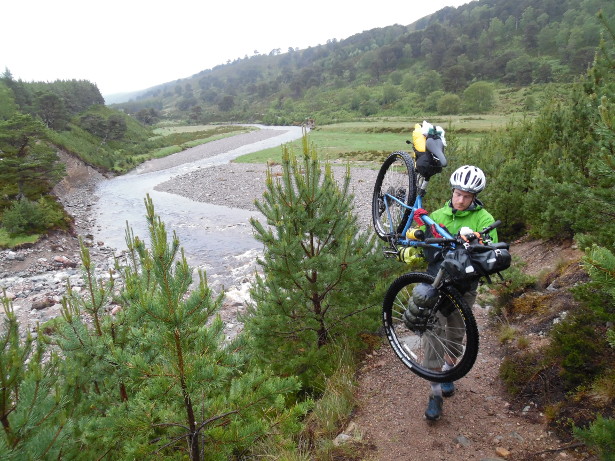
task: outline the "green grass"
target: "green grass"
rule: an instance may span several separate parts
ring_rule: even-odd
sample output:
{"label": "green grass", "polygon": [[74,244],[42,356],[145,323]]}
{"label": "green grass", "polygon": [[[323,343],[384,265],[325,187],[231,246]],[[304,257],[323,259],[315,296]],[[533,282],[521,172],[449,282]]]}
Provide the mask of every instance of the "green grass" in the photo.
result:
{"label": "green grass", "polygon": [[[390,117],[363,121],[341,123],[319,126],[309,133],[309,140],[318,150],[320,158],[324,160],[344,159],[349,160],[369,160],[380,159],[389,153],[400,150],[407,151],[412,149],[411,145],[406,144],[406,140],[411,140],[415,123],[422,123],[422,120],[399,117]],[[513,120],[521,118],[521,115],[488,115],[433,117],[429,118],[430,123],[442,126],[447,133],[447,138],[457,137],[461,145],[476,145],[482,137],[496,130],[503,129]],[[262,163],[281,162],[282,147],[275,147],[239,157],[234,161],[240,163]],[[301,139],[288,144],[292,152],[301,152]]]}
{"label": "green grass", "polygon": [[166,136],[175,133],[195,132],[213,130],[219,126],[213,125],[180,125],[178,126],[167,126],[159,127],[153,130],[156,135]]}
{"label": "green grass", "polygon": [[0,248],[6,248],[10,249],[14,248],[19,245],[26,243],[34,243],[39,240],[40,235],[37,234],[25,236],[21,235],[13,237],[10,237],[8,233],[4,228],[0,228]]}

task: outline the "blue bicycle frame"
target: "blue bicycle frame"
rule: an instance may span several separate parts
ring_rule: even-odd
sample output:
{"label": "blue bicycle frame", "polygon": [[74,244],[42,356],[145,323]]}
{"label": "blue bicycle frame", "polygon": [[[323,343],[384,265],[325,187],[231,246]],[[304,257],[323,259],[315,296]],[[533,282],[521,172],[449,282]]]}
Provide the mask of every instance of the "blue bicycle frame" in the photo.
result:
{"label": "blue bicycle frame", "polygon": [[[399,239],[394,243],[407,246],[423,247],[427,245],[439,248],[439,244],[427,244],[422,241],[411,239],[405,237],[408,230],[412,225],[415,211],[422,208],[422,195],[418,193],[413,206],[409,206],[401,201],[396,197],[389,194],[385,194],[384,203],[391,228],[393,227],[393,221],[392,221],[388,204],[388,198],[397,202],[403,207],[410,210],[410,214]],[[453,237],[447,230],[442,227],[427,215],[421,215],[421,220],[428,226],[434,226],[434,229],[444,238],[452,239]],[[395,233],[393,229],[391,229],[391,235]]]}
{"label": "blue bicycle frame", "polygon": [[[423,197],[419,194],[417,195],[413,206],[408,206],[396,197],[389,194],[385,194],[384,204],[386,208],[386,212],[392,227],[393,227],[393,223],[391,219],[391,213],[389,210],[388,198],[394,200],[403,207],[410,210],[410,215],[401,234],[402,236],[396,243],[406,246],[419,246],[416,244],[420,243],[420,246],[426,246],[422,241],[405,238],[406,234],[412,225],[415,211],[423,207]],[[434,226],[435,230],[444,238],[452,239],[453,237],[450,233],[427,215],[421,215],[421,220],[429,226]],[[394,234],[393,228],[390,234]],[[439,245],[431,245],[435,247]]]}

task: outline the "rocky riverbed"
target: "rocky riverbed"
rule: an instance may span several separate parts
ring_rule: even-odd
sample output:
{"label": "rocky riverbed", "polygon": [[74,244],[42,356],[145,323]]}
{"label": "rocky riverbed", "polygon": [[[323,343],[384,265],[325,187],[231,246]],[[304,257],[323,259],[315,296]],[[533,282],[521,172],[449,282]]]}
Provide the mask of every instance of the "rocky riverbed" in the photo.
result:
{"label": "rocky riverbed", "polygon": [[92,259],[96,266],[96,276],[102,279],[110,277],[109,271],[114,267],[114,257],[122,257],[114,249],[94,240],[88,229],[92,220],[89,210],[96,199],[94,192],[98,183],[105,180],[105,176],[71,156],[60,152],[61,161],[66,165],[67,176],[56,187],[54,192],[74,219],[73,229],[69,232],[52,232],[31,245],[27,244],[15,249],[0,251],[0,288],[4,290],[10,300],[24,333],[29,330],[34,331],[36,326],[60,315],[62,299],[65,295],[69,282],[76,293],[81,293],[84,287],[80,254],[80,240],[89,249]]}
{"label": "rocky riverbed", "polygon": [[[281,175],[283,168],[279,165],[269,166],[261,164],[230,163],[209,168],[203,168],[181,176],[176,177],[157,186],[156,190],[167,192],[183,196],[195,201],[230,207],[256,211],[255,201],[262,199],[263,193],[266,189],[266,175],[268,167],[274,177]],[[371,201],[373,186],[377,173],[375,169],[365,168],[358,166],[352,168],[350,188],[354,198],[355,211],[361,228],[368,229],[371,225]],[[333,175],[340,184],[343,180],[346,170],[346,166],[341,164],[332,166]]]}
{"label": "rocky riverbed", "polygon": [[[69,283],[76,293],[85,293],[80,254],[80,240],[87,247],[96,268],[95,276],[107,280],[114,271],[115,259],[124,260],[123,252],[94,237],[96,221],[93,210],[97,199],[97,185],[109,178],[70,155],[59,153],[61,160],[66,166],[67,175],[53,190],[75,221],[71,232],[53,232],[32,245],[25,245],[17,249],[0,251],[0,289],[4,289],[24,330],[34,331],[36,326],[60,315],[62,299]],[[267,166],[260,164],[243,164],[229,163],[196,170],[191,173],[179,175],[155,188],[159,190],[183,196],[195,201],[255,211],[254,201],[261,198],[264,191]],[[210,286],[217,292],[224,291],[225,297],[221,313],[229,337],[233,336],[242,328],[236,317],[245,310],[253,277],[258,268],[256,261],[259,252],[251,251],[225,261],[224,277],[208,277]],[[376,171],[366,168],[353,168],[351,188],[355,196],[355,206],[361,226],[367,228],[371,225],[370,208],[371,190]],[[246,142],[262,140],[270,129],[241,135]],[[191,160],[184,154],[165,159],[165,165],[184,163]],[[334,176],[341,181],[346,170],[345,165],[333,166]],[[281,174],[281,166],[272,166],[273,175]]]}

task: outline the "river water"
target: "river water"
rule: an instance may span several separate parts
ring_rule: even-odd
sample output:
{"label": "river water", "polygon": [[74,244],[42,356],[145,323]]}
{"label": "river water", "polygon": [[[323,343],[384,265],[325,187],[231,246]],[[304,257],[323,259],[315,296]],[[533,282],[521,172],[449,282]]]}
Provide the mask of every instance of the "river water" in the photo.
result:
{"label": "river water", "polygon": [[214,279],[227,286],[254,269],[256,256],[262,252],[262,245],[254,239],[249,219],[253,216],[263,218],[256,212],[197,202],[181,196],[155,190],[155,186],[179,175],[183,175],[199,168],[205,168],[226,163],[242,155],[285,144],[302,136],[302,129],[298,127],[258,127],[267,131],[266,139],[240,145],[240,135],[195,147],[179,153],[175,162],[169,157],[151,161],[129,173],[100,183],[95,194],[99,197],[93,212],[95,217],[94,235],[96,239],[104,241],[107,246],[119,249],[126,249],[125,232],[128,224],[136,236],[149,242],[144,201],[147,194],[151,197],[157,214],[165,224],[169,235],[176,231],[190,266],[206,269],[209,280]]}

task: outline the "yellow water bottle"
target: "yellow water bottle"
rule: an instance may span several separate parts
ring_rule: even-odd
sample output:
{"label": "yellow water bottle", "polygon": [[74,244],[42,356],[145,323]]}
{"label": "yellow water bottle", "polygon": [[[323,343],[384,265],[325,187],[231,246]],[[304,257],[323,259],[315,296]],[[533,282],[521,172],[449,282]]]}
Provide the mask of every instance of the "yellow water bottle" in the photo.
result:
{"label": "yellow water bottle", "polygon": [[420,241],[424,240],[425,236],[425,234],[423,230],[416,228],[409,228],[406,234],[406,238],[410,240],[420,240]]}

